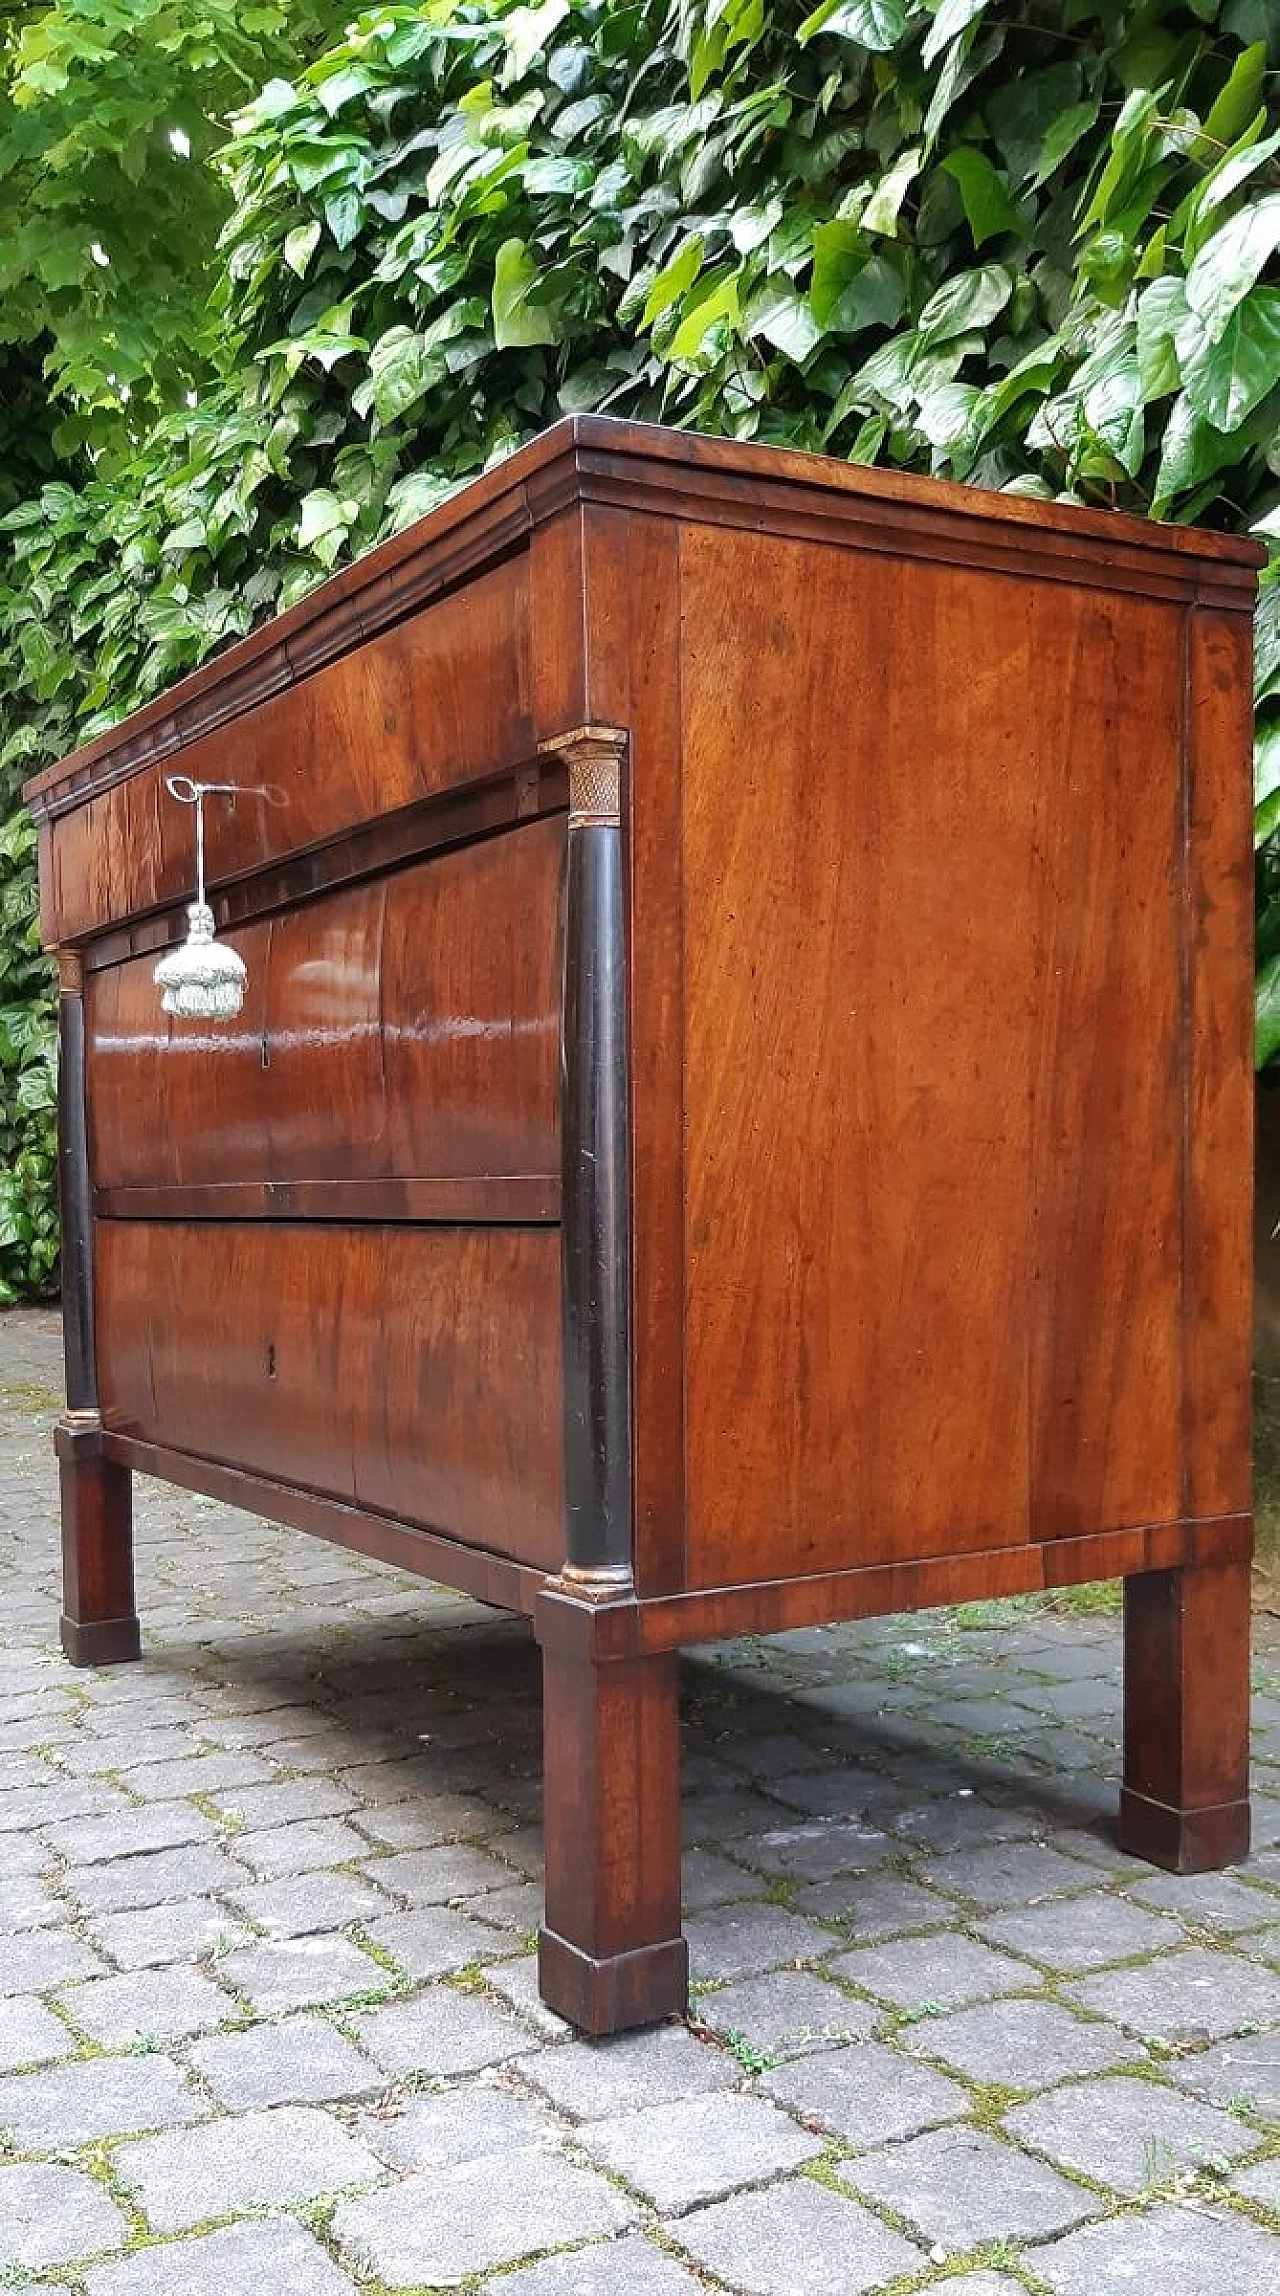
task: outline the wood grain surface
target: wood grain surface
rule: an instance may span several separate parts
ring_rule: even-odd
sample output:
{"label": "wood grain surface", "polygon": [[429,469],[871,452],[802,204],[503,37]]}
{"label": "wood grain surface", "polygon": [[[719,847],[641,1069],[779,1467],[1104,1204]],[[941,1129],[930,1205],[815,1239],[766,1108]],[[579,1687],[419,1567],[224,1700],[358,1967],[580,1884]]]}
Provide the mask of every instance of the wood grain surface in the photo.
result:
{"label": "wood grain surface", "polygon": [[[296,1183],[522,1178],[559,1184],[558,1062],[564,823],[555,816],[307,903],[230,935],[249,971],[244,1009],[236,1021],[204,1023],[161,1015],[150,955],[89,976],[89,1092],[93,1181],[99,1190]],[[139,1124],[140,1108],[152,1110],[155,1122]]]}
{"label": "wood grain surface", "polygon": [[99,1387],[104,1425],[112,1431],[328,1494],[555,1572],[563,1560],[559,1264],[556,1232],[547,1229],[327,1228],[281,1223],[174,1226],[159,1222],[103,1221],[98,1232]]}
{"label": "wood grain surface", "polygon": [[[1180,1099],[1181,654],[1178,616],[1165,607],[779,543],[688,534],[682,540],[682,835],[686,1149],[684,1219],[689,1583],[701,1584],[991,1546],[1176,1518],[1180,1505]],[[742,644],[741,599],[761,601],[751,646]]]}

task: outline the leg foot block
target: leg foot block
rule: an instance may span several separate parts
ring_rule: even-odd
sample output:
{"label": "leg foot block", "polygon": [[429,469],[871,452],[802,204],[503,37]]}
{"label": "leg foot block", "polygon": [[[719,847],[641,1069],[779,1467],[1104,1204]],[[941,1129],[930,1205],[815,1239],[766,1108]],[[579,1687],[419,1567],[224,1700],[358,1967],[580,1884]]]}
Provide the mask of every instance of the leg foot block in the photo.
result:
{"label": "leg foot block", "polygon": [[1173,1873],[1188,1874],[1214,1871],[1246,1859],[1250,1843],[1250,1804],[1246,1798],[1198,1809],[1177,1809],[1127,1787],[1121,1792],[1118,1835],[1120,1846],[1131,1854]]}
{"label": "leg foot block", "polygon": [[542,1998],[550,2008],[587,2033],[599,2037],[685,2014],[688,1995],[688,1946],[682,1935],[597,1960],[544,1926],[539,1935],[539,1981]]}
{"label": "leg foot block", "polygon": [[63,1613],[60,1623],[61,1640],[64,1653],[73,1665],[87,1667],[105,1666],[138,1659],[141,1655],[140,1623],[136,1615],[98,1621],[77,1621]]}

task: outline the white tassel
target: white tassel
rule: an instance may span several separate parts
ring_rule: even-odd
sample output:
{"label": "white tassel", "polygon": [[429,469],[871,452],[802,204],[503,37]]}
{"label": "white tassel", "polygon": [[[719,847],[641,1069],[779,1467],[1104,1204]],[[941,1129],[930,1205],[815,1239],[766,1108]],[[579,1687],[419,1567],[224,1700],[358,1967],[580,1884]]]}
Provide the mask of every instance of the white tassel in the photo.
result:
{"label": "white tassel", "polygon": [[196,816],[196,901],[189,906],[187,941],[161,958],[154,972],[164,1014],[191,1019],[232,1019],[241,1012],[248,973],[243,960],[233,948],[215,940],[215,920],[205,897],[204,866],[203,800],[206,793],[235,794],[235,785],[202,785],[183,775],[166,778],[168,791],[181,802],[194,804]]}
{"label": "white tassel", "polygon": [[244,961],[233,948],[214,939],[214,916],[206,902],[198,900],[188,908],[189,930],[186,943],[167,953],[156,966],[154,978],[161,991],[161,1008],[168,1015],[192,1019],[233,1019],[243,1007],[247,975]]}

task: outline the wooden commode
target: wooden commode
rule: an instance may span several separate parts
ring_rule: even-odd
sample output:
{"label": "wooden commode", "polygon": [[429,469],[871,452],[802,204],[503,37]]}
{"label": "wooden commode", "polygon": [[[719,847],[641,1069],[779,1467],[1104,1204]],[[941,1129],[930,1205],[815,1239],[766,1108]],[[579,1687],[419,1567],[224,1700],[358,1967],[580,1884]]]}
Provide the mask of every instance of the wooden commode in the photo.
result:
{"label": "wooden commode", "polygon": [[[689,1642],[1113,1577],[1126,1580],[1123,1842],[1178,1870],[1216,1866],[1246,1851],[1250,1478],[1252,812],[1250,666],[1256,547],[1224,537],[585,417],[565,422],[34,783],[45,934],[60,957],[68,1413],[60,1428],[67,1653],[87,1665],[137,1656],[129,1476],[154,1473],[532,1615],[544,1662],[547,2001],[592,2032],[682,2009],[677,1650]],[[184,938],[194,881],[193,812],[165,787],[169,775],[236,789],[204,801],[209,906],[248,971],[239,1017],[188,1021],[161,1014],[155,962]]]}

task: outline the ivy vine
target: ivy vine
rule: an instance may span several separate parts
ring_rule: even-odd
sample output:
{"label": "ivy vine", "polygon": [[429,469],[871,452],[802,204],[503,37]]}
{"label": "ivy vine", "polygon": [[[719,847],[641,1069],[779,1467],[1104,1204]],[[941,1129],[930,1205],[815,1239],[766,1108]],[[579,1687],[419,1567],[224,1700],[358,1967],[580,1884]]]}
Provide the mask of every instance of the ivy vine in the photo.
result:
{"label": "ivy vine", "polygon": [[[567,410],[594,408],[1260,535],[1270,546],[1257,639],[1258,1060],[1280,1056],[1280,21],[1272,0],[826,0],[814,10],[747,0],[437,0],[369,11],[304,74],[267,82],[216,157],[229,200],[210,309],[218,350],[194,398],[108,451],[84,483],[46,482],[0,520],[0,790],[116,718]],[[47,1273],[47,1031],[17,910],[8,1027],[0,1012],[0,1085],[30,1102],[26,1178],[0,1197],[0,1298]],[[28,851],[16,816],[0,839],[0,900],[26,900]]]}

